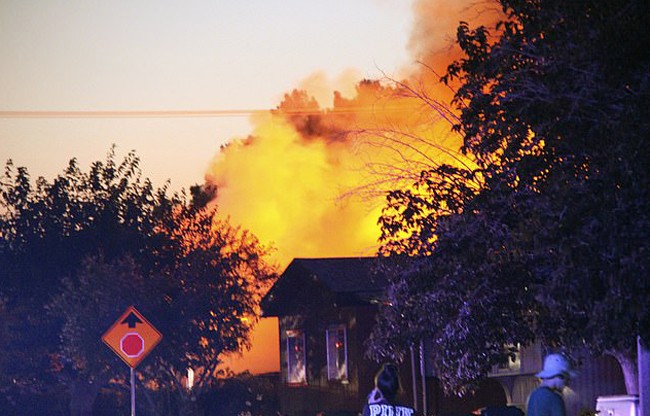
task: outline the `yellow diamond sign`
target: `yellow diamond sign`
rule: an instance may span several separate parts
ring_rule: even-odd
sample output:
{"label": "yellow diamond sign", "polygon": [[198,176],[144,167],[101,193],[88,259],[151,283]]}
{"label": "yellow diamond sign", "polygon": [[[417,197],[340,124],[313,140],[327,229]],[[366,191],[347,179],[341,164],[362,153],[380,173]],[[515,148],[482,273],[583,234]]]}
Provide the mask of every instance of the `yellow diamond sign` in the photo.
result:
{"label": "yellow diamond sign", "polygon": [[131,305],[110,328],[106,331],[102,337],[103,342],[107,344],[116,354],[132,368],[134,368],[141,362],[162,339],[162,334]]}

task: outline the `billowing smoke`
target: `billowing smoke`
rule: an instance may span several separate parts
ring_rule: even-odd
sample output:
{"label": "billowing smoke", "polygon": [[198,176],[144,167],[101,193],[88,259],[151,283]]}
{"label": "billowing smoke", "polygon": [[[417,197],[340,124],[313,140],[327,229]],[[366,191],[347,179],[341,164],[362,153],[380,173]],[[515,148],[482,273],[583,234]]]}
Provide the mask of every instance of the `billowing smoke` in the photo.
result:
{"label": "billowing smoke", "polygon": [[285,266],[295,257],[367,256],[375,254],[380,233],[377,223],[386,189],[410,183],[422,170],[442,162],[465,163],[458,153],[460,140],[449,131],[455,115],[448,108],[451,91],[438,83],[439,75],[459,52],[452,45],[459,20],[485,19],[485,5],[460,0],[416,1],[413,8],[416,22],[409,45],[415,63],[405,65],[404,73],[381,80],[359,80],[352,71],[330,83],[325,74],[312,74],[285,97],[275,110],[253,116],[254,128],[248,137],[234,139],[216,155],[206,175],[206,183],[217,188],[216,202],[220,215],[252,231],[264,244],[271,244],[277,249],[276,260]]}

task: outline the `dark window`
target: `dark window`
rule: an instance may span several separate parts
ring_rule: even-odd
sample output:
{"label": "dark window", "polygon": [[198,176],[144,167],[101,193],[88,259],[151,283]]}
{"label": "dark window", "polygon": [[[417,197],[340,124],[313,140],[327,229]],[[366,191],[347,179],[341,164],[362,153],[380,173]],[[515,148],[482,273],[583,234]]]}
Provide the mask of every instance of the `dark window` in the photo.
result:
{"label": "dark window", "polygon": [[348,381],[347,346],[347,337],[345,325],[331,325],[326,332],[328,380]]}
{"label": "dark window", "polygon": [[305,341],[304,334],[298,330],[286,330],[287,350],[287,365],[288,371],[287,378],[287,382],[291,384],[306,384],[306,366]]}

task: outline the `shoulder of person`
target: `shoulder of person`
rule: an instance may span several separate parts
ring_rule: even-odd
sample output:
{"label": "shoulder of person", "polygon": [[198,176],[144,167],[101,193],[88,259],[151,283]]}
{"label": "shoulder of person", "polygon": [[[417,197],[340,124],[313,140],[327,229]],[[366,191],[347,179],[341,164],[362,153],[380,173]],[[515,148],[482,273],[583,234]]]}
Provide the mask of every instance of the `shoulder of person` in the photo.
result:
{"label": "shoulder of person", "polygon": [[540,386],[533,390],[534,391],[530,394],[541,395],[555,394],[552,389],[546,386]]}
{"label": "shoulder of person", "polygon": [[363,412],[364,416],[383,416],[387,415],[400,416],[412,416],[415,410],[406,406],[398,405],[394,405],[386,401],[381,402],[372,403],[366,404]]}

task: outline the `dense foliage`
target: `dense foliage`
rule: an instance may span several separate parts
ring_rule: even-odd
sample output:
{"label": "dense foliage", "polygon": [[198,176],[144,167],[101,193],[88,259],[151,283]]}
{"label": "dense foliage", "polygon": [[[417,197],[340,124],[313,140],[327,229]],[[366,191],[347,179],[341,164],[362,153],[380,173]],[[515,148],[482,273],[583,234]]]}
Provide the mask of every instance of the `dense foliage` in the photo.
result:
{"label": "dense foliage", "polygon": [[[389,296],[391,306],[384,307],[370,344],[372,356],[398,355],[400,349],[424,339],[433,340],[433,355],[446,390],[460,393],[467,391],[494,365],[506,359],[511,352],[503,346],[528,345],[538,340],[555,349],[587,348],[594,353],[611,353],[625,365],[633,363],[636,337],[650,343],[649,271],[650,215],[649,175],[650,155],[646,141],[650,133],[650,10],[647,1],[557,1],[501,0],[506,18],[492,30],[460,23],[457,40],[465,56],[451,65],[442,81],[460,83],[454,100],[461,118],[454,128],[464,137],[463,151],[477,161],[476,171],[443,167],[424,172],[413,189],[392,191],[382,219],[384,255],[416,255],[418,259],[396,275]],[[628,390],[636,389],[628,376]]]}
{"label": "dense foliage", "polygon": [[[81,414],[90,407],[99,390],[110,382],[119,383],[128,377],[128,368],[101,342],[101,336],[129,305],[135,305],[163,334],[163,341],[138,369],[144,383],[157,389],[170,389],[186,403],[215,381],[220,354],[238,350],[248,345],[249,331],[256,318],[262,289],[275,277],[274,269],[264,261],[267,251],[254,236],[217,218],[215,210],[200,203],[187,202],[183,194],[168,195],[166,187],[154,189],[150,181],[142,178],[137,157],[131,152],[118,164],[112,149],[106,160],[93,163],[88,172],[83,172],[73,158],[65,171],[50,182],[40,177],[34,185],[25,168],[16,168],[9,161],[0,182],[0,280],[2,284],[0,342],[3,353],[0,363],[5,395],[11,401],[26,391],[41,391],[61,383],[68,386],[72,414]],[[197,369],[193,390],[184,389],[183,378],[188,368]],[[193,189],[195,196],[202,197],[199,189]]]}

